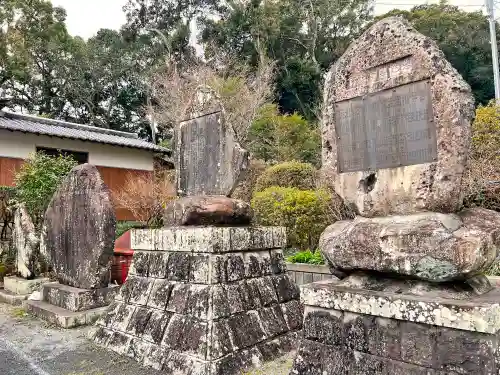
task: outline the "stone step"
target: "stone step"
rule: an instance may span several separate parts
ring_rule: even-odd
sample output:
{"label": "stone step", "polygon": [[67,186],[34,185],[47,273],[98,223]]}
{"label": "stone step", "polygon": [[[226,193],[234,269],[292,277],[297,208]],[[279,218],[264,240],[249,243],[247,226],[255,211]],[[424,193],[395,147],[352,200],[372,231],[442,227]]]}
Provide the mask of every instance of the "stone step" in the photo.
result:
{"label": "stone step", "polygon": [[84,311],[76,312],[70,311],[60,307],[52,305],[43,301],[36,301],[28,300],[25,304],[26,310],[33,315],[56,325],[63,328],[71,328],[88,324],[92,324],[106,311],[107,307],[103,307]]}
{"label": "stone step", "polygon": [[2,288],[0,288],[0,302],[10,304],[16,306],[17,306],[21,305],[29,296],[29,294],[23,295],[15,294],[9,291]]}

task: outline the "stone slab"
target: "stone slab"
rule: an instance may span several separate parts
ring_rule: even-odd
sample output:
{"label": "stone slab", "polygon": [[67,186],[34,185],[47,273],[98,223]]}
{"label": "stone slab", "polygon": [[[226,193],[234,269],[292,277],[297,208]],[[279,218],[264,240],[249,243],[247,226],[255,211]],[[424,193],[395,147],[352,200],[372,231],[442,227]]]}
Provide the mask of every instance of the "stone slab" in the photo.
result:
{"label": "stone slab", "polygon": [[0,288],[0,302],[5,303],[16,306],[22,305],[23,301],[27,300],[28,299],[30,295],[29,294],[25,295],[23,295],[15,294],[6,290],[2,288]]}
{"label": "stone slab", "polygon": [[474,100],[470,87],[448,61],[435,42],[416,31],[407,21],[400,17],[390,17],[376,22],[352,44],[330,70],[325,81],[324,106],[322,125],[322,174],[339,195],[362,216],[369,217],[430,211],[453,212],[460,208],[463,199],[460,185],[466,168],[471,140],[471,123],[474,117]]}
{"label": "stone slab", "polygon": [[496,334],[500,329],[500,289],[496,288],[490,292],[478,297],[464,286],[463,291],[455,284],[447,285],[435,285],[422,282],[374,278],[364,275],[355,275],[343,280],[327,280],[306,285],[301,287],[301,300],[306,306],[310,306],[381,317],[456,329],[491,334]]}
{"label": "stone slab", "polygon": [[45,284],[50,283],[50,279],[46,278],[36,278],[32,280],[27,280],[20,277],[14,276],[4,277],[4,289],[14,294],[23,295],[29,295],[35,291],[39,291],[41,287]]}
{"label": "stone slab", "polygon": [[221,253],[241,251],[246,252],[262,249],[280,249],[286,246],[286,228],[282,227],[187,227],[167,228],[150,230],[146,229],[136,229],[131,231],[131,248],[135,250],[179,252],[210,253]]}
{"label": "stone slab", "polygon": [[77,312],[70,311],[57,306],[55,306],[43,301],[39,301],[27,300],[24,305],[27,311],[31,314],[46,321],[62,328],[72,328],[84,325],[89,325],[95,323],[106,311],[106,307],[102,307],[85,311]]}
{"label": "stone slab", "polygon": [[37,254],[40,238],[36,230],[33,222],[24,204],[19,204],[14,213],[14,226],[12,234],[12,241],[16,251],[16,270],[17,274],[24,278],[32,278],[35,276],[38,266]]}
{"label": "stone slab", "polygon": [[[177,182],[179,196],[217,195],[230,196],[238,183],[244,175],[249,163],[249,153],[239,143],[232,124],[227,123],[225,113],[214,91],[207,87],[196,93],[192,101],[192,108],[199,108],[190,112],[193,117],[180,123],[176,130],[175,143]],[[210,103],[207,108],[206,103]]]}
{"label": "stone slab", "polygon": [[116,285],[110,286],[106,288],[94,289],[85,289],[77,288],[57,283],[51,283],[43,286],[42,289],[42,300],[56,306],[61,307],[67,310],[76,312],[94,309],[100,307],[108,306],[119,292],[120,286]]}
{"label": "stone slab", "polygon": [[89,163],[74,167],[61,183],[48,206],[44,219],[41,237],[40,251],[52,266],[59,283],[79,288],[92,289],[107,287],[110,281],[111,260],[113,255],[115,236],[116,219],[114,206],[109,189],[105,184],[97,168]]}

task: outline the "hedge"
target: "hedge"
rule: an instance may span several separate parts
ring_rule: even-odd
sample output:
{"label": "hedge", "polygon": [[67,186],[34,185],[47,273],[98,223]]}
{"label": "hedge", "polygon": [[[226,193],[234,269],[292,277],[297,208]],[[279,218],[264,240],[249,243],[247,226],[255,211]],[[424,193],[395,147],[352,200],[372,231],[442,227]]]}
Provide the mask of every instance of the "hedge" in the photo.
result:
{"label": "hedge", "polygon": [[316,186],[317,171],[313,165],[306,163],[302,163],[293,161],[280,164],[267,168],[260,176],[257,180],[255,188],[256,192],[262,191],[270,187],[275,186],[301,189],[302,190],[314,190]]}
{"label": "hedge", "polygon": [[326,190],[321,189],[316,191],[312,190],[301,190],[296,188],[278,187],[274,186],[266,189],[264,191],[255,193],[251,203],[253,209],[255,214],[255,220],[258,225],[273,226],[283,226],[287,228],[288,242],[288,247],[297,248],[303,250],[316,248],[321,234],[328,225],[332,224],[335,220],[331,214],[330,206],[332,201],[331,193]]}

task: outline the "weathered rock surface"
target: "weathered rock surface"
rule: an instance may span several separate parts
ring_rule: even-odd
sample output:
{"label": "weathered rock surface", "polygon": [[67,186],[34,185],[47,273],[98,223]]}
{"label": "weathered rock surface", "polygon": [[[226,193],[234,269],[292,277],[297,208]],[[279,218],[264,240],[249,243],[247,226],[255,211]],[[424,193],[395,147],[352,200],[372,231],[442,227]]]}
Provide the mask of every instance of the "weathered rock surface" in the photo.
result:
{"label": "weathered rock surface", "polygon": [[224,110],[214,92],[204,87],[195,97],[192,104],[191,119],[182,122],[176,132],[175,144],[177,171],[177,188],[180,196],[211,195],[219,195],[230,196],[245,172],[249,163],[249,153],[241,147],[237,139],[236,134],[232,126],[226,122]]}
{"label": "weathered rock surface", "polygon": [[[352,44],[330,71],[325,84],[325,108],[323,120],[323,175],[341,197],[356,208],[360,215],[368,217],[412,213],[423,211],[454,212],[459,209],[462,199],[460,186],[467,163],[467,156],[471,140],[471,130],[470,125],[474,115],[474,100],[469,86],[447,60],[434,41],[417,32],[404,19],[395,17],[381,20],[374,25]],[[369,134],[360,130],[359,124],[367,120]],[[414,94],[416,86],[427,95]],[[369,122],[375,116],[383,120]],[[343,173],[343,167],[350,171]],[[399,133],[395,133],[396,124]]]}
{"label": "weathered rock surface", "polygon": [[319,247],[336,274],[349,273],[358,270],[366,270],[397,274],[429,281],[438,282],[469,278],[487,270],[498,256],[500,241],[500,214],[486,209],[475,208],[463,210],[457,214],[423,213],[404,216],[393,216],[377,218],[367,218],[359,217],[351,221],[340,221],[327,228],[321,237]]}
{"label": "weathered rock surface", "polygon": [[78,288],[91,289],[107,287],[110,279],[110,265],[114,245],[116,218],[108,187],[104,183],[96,167],[87,163],[76,167],[70,172],[52,198],[45,215],[42,231],[42,239],[41,250],[53,266],[60,283]]}
{"label": "weathered rock surface", "polygon": [[24,204],[20,204],[17,208],[14,215],[14,227],[12,235],[13,244],[16,249],[16,269],[18,274],[25,279],[30,279],[35,277],[38,257],[39,246],[40,240],[32,220]]}
{"label": "weathered rock surface", "polygon": [[166,229],[134,231],[131,238],[134,257],[128,277],[115,301],[97,323],[97,328],[92,337],[96,343],[170,375],[184,374],[209,375],[239,375],[251,368],[278,357],[292,350],[298,332],[302,328],[303,308],[299,301],[299,290],[287,274],[281,248],[287,243],[284,228],[264,227],[178,227]]}
{"label": "weathered rock surface", "polygon": [[175,200],[169,203],[164,212],[164,226],[206,225],[245,225],[250,224],[252,217],[252,211],[249,204],[245,202],[223,196],[198,196],[194,197],[186,197]]}
{"label": "weathered rock surface", "polygon": [[[291,374],[295,375],[312,374],[393,374],[397,375],[460,374],[476,375],[495,374],[500,370],[500,361],[498,357],[498,335],[500,310],[498,304],[499,290],[480,297],[471,297],[460,291],[454,291],[452,286],[445,288],[427,283],[404,280],[383,281],[378,277],[353,276],[341,281],[326,281],[305,285],[302,289],[302,299],[305,305],[305,313],[303,335]],[[450,301],[449,296],[457,297]]]}

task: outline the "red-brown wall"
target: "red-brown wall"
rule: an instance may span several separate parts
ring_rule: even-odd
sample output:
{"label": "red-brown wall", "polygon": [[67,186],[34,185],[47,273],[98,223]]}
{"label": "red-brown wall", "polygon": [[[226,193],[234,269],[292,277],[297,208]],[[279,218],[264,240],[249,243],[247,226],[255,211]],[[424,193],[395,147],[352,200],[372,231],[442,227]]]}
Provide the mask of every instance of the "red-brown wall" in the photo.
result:
{"label": "red-brown wall", "polygon": [[12,158],[0,157],[0,186],[14,186],[14,177],[16,172],[24,162],[23,159]]}
{"label": "red-brown wall", "polygon": [[[153,171],[135,170],[98,166],[97,167],[104,181],[111,191],[114,194],[125,186],[129,176],[148,176],[153,177]],[[22,159],[0,157],[0,186],[14,186],[14,177],[16,172],[24,162]],[[120,207],[115,204],[117,220],[135,220],[134,216],[127,210],[122,207]]]}
{"label": "red-brown wall", "polygon": [[[144,176],[148,177],[153,178],[153,171],[136,170],[107,167],[97,166],[98,169],[104,181],[111,191],[112,195],[116,194],[119,191],[124,187],[129,179],[135,176]],[[119,206],[115,201],[115,205],[117,220],[135,220],[135,219],[131,212],[124,208]]]}

